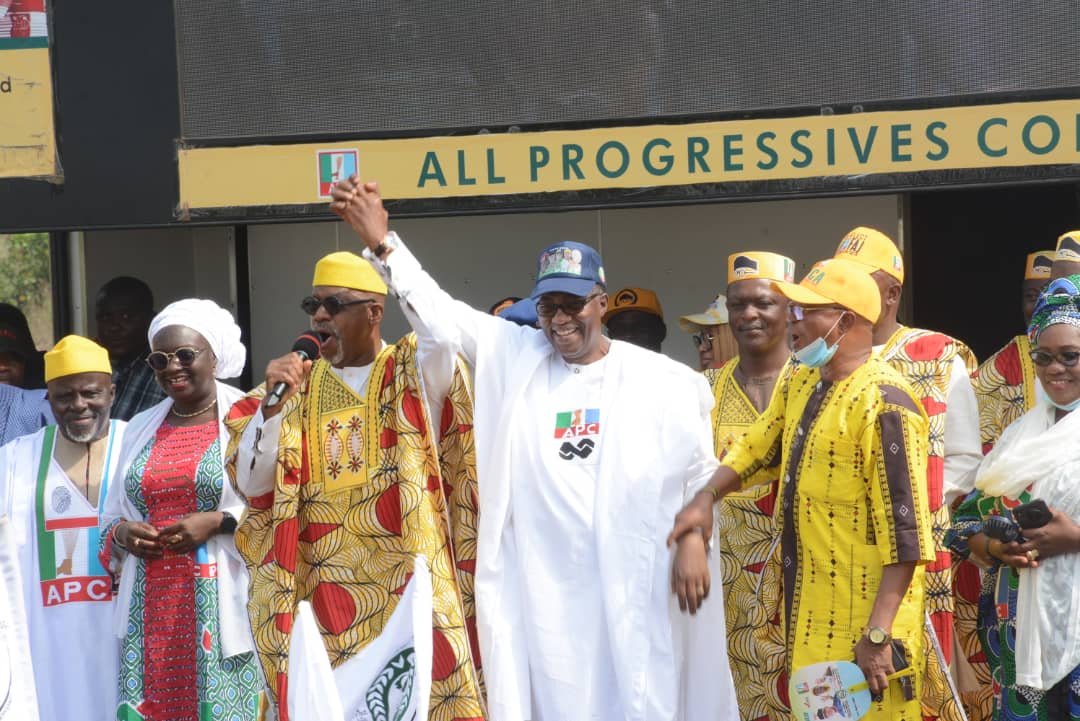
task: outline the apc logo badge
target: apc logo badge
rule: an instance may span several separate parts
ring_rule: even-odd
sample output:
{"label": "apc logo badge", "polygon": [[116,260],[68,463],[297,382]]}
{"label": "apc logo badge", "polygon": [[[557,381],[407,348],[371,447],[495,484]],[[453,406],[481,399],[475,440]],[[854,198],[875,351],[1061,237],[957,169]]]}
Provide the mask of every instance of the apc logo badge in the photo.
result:
{"label": "apc logo badge", "polygon": [[323,150],[317,151],[317,163],[319,198],[324,199],[330,199],[333,185],[339,181],[345,179],[358,172],[358,150],[352,149],[348,150]]}

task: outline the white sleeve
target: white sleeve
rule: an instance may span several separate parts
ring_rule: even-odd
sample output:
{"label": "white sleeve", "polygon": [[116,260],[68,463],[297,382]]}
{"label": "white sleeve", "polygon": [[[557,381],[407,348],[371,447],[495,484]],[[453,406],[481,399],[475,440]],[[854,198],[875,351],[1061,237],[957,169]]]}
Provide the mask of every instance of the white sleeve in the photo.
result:
{"label": "white sleeve", "polygon": [[977,399],[963,359],[958,355],[953,358],[946,408],[944,439],[944,456],[943,491],[946,504],[950,504],[956,498],[967,494],[974,488],[975,472],[983,458],[982,453]]}
{"label": "white sleeve", "polygon": [[525,335],[535,332],[475,309],[451,297],[424,269],[396,233],[390,231],[385,242],[393,250],[381,261],[367,248],[362,254],[375,268],[399,300],[401,307],[417,337],[419,360],[429,402],[440,406],[450,389],[456,356],[460,353],[470,367],[476,368],[478,339],[483,331],[486,338],[503,338],[512,343],[516,332]]}
{"label": "white sleeve", "polygon": [[696,438],[696,443],[686,473],[684,485],[684,500],[687,502],[702,489],[715,473],[719,465],[714,448],[711,414],[715,399],[704,376],[699,375],[695,380],[695,386],[698,414],[693,428]]}
{"label": "white sleeve", "polygon": [[241,494],[247,499],[264,495],[273,491],[275,487],[278,447],[281,425],[281,417],[280,413],[265,421],[261,407],[245,428],[238,445],[236,467],[236,485]]}

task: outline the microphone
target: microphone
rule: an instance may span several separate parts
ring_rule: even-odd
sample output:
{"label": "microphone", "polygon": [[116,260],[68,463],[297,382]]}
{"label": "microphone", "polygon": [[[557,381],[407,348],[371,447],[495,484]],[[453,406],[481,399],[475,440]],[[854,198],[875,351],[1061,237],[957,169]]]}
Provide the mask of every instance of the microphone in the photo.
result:
{"label": "microphone", "polygon": [[[316,360],[319,356],[323,337],[315,331],[307,330],[298,336],[290,350],[295,353],[303,360]],[[266,398],[266,407],[272,407],[279,404],[290,386],[284,381],[278,381]]]}

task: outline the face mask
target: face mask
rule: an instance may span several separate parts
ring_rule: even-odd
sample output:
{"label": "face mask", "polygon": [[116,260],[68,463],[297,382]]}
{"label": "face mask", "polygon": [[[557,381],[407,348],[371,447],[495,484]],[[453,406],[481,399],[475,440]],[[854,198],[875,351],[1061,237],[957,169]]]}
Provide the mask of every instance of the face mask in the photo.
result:
{"label": "face mask", "polygon": [[1058,409],[1066,412],[1070,412],[1080,407],[1080,397],[1067,404],[1060,404],[1056,402],[1048,395],[1043,387],[1041,382],[1036,384],[1036,394],[1038,399],[1043,399],[1049,404]]}
{"label": "face mask", "polygon": [[835,355],[844,336],[842,334],[832,346],[828,345],[825,339],[836,327],[843,316],[843,313],[825,335],[816,339],[793,354],[794,359],[801,364],[813,368],[820,368],[829,363]]}

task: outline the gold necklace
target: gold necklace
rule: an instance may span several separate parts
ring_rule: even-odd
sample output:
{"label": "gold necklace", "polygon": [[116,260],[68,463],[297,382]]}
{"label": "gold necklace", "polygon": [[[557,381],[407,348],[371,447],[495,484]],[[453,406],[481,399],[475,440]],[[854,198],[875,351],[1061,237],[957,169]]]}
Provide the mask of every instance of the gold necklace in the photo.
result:
{"label": "gold necklace", "polygon": [[183,413],[177,410],[175,405],[171,408],[171,412],[176,416],[180,418],[192,418],[201,415],[217,405],[217,399],[215,398],[211,403],[199,410],[189,413]]}

